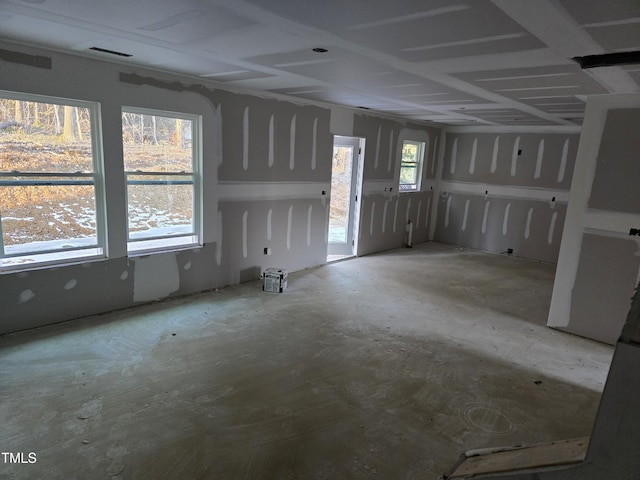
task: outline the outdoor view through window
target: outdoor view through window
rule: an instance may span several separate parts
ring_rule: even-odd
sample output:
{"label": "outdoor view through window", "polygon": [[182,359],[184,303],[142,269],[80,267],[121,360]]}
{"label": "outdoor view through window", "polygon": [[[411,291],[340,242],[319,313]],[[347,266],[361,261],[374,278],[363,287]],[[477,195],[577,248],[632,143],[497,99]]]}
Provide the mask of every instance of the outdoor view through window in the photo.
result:
{"label": "outdoor view through window", "polygon": [[198,230],[197,199],[196,153],[194,149],[194,125],[198,118],[181,118],[162,112],[132,109],[125,109],[122,114],[122,127],[125,171],[127,179],[128,229],[129,251],[143,251],[195,244],[199,242]]}
{"label": "outdoor view through window", "polygon": [[94,125],[97,105],[79,102],[59,103],[59,99],[23,96],[11,98],[0,93],[0,269],[23,268],[33,264],[53,263],[73,258],[84,258],[103,255],[102,229],[97,217],[100,201],[96,193],[96,167],[98,163],[95,158]]}

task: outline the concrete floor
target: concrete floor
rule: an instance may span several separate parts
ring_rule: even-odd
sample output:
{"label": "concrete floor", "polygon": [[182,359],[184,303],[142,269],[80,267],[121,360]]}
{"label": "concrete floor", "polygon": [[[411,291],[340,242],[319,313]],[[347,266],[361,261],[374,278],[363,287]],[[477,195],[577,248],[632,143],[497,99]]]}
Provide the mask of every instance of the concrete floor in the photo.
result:
{"label": "concrete floor", "polygon": [[554,266],[431,243],[337,263],[289,275],[289,289],[283,294],[263,293],[258,282],[16,334],[0,338],[0,451],[35,453],[36,464],[0,464],[0,479],[383,479],[435,479],[450,468],[464,449],[548,441],[589,435],[613,351],[610,347],[545,327],[553,280]]}

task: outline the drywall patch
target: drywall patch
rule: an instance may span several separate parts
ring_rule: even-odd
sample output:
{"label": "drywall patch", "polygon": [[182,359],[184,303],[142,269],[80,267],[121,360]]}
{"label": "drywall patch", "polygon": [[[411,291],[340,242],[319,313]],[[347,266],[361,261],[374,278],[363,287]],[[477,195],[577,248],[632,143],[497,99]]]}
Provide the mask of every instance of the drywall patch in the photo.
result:
{"label": "drywall patch", "polygon": [[392,168],[393,158],[393,148],[394,130],[392,129],[390,133],[389,144],[389,152],[388,165],[387,169],[389,173],[390,172]]}
{"label": "drywall patch", "polygon": [[530,235],[530,229],[532,218],[533,211],[533,207],[530,207],[528,211],[526,223],[525,227],[524,236],[525,239],[529,239]]}
{"label": "drywall patch", "polygon": [[382,125],[379,125],[378,128],[376,146],[376,151],[374,165],[374,170],[377,170],[379,162],[379,158],[380,148],[381,137]]}
{"label": "drywall patch", "polygon": [[508,203],[505,208],[502,230],[503,235],[506,236],[508,232],[508,223],[510,214],[511,204],[512,203]]}
{"label": "drywall patch", "polygon": [[420,224],[420,217],[422,202],[422,200],[419,200],[416,216],[416,224],[415,228],[418,229]]}
{"label": "drywall patch", "polygon": [[242,245],[243,257],[246,259],[248,255],[248,243],[247,245],[248,237],[248,230],[247,232],[248,227],[247,222],[248,224],[248,211],[244,210],[242,218]]}
{"label": "drywall patch", "polygon": [[66,290],[70,290],[76,287],[78,282],[77,281],[76,279],[71,279],[65,284],[63,288]]}
{"label": "drywall patch", "polygon": [[275,130],[274,123],[275,119],[273,113],[270,117],[269,123],[268,158],[268,166],[272,168],[274,164],[275,152],[275,142],[274,144]]}
{"label": "drywall patch", "polygon": [[316,169],[317,155],[317,136],[318,118],[316,117],[313,122],[312,141],[311,164],[312,171]]}
{"label": "drywall patch", "polygon": [[387,213],[389,201],[388,199],[385,199],[385,203],[383,208],[382,223],[382,233],[385,233],[386,225],[385,226],[386,223]]}
{"label": "drywall patch", "polygon": [[497,162],[499,150],[500,136],[496,136],[493,147],[492,159],[490,169],[490,173],[495,173],[497,169]]}
{"label": "drywall patch", "polygon": [[465,202],[463,217],[461,228],[462,231],[466,231],[468,218],[470,201],[468,198]]}
{"label": "drywall patch", "polygon": [[477,151],[478,140],[479,139],[475,138],[474,139],[472,147],[471,157],[469,169],[469,173],[473,175],[475,172],[476,159]]}
{"label": "drywall patch", "polygon": [[451,151],[450,164],[450,172],[452,175],[455,174],[456,166],[457,154],[458,142],[458,138],[455,138],[452,147]]}
{"label": "drywall patch", "polygon": [[34,298],[35,297],[35,293],[31,290],[30,289],[26,289],[20,293],[18,299],[18,303],[22,304],[27,302]]}
{"label": "drywall patch", "polygon": [[450,221],[450,215],[452,196],[448,194],[447,199],[446,206],[445,219],[444,224],[447,229]]}
{"label": "drywall patch", "polygon": [[249,107],[245,107],[243,115],[243,157],[242,164],[244,171],[248,170],[249,158]]}
{"label": "drywall patch", "polygon": [[133,259],[134,265],[134,302],[142,302],[156,300],[166,297],[179,289],[179,276],[177,260],[175,254],[158,254]]}
{"label": "drywall patch", "polygon": [[534,179],[539,179],[541,175],[541,171],[542,163],[544,152],[544,139],[541,139],[539,143],[538,150],[536,165],[534,175]]}
{"label": "drywall patch", "polygon": [[311,246],[311,234],[312,218],[312,214],[313,206],[310,204],[308,208],[307,217],[307,247]]}
{"label": "drywall patch", "polygon": [[511,176],[515,176],[517,172],[517,162],[519,154],[521,137],[519,135],[515,140],[512,152],[511,172],[510,170],[510,172]]}
{"label": "drywall patch", "polygon": [[396,233],[397,227],[397,216],[398,212],[399,200],[397,197],[396,200],[394,210],[393,229],[393,233]]}
{"label": "drywall patch", "polygon": [[375,210],[375,201],[372,201],[371,207],[370,226],[370,234],[372,237],[373,233],[374,220]]}
{"label": "drywall patch", "polygon": [[481,232],[483,235],[486,234],[488,217],[491,201],[486,201],[485,203],[483,217],[482,221]]}
{"label": "drywall patch", "polygon": [[287,229],[286,242],[286,246],[287,250],[290,250],[291,246],[292,223],[293,207],[293,205],[290,205],[288,210]]}
{"label": "drywall patch", "polygon": [[268,211],[267,216],[267,240],[271,241],[272,237],[272,218],[273,210],[271,207]]}
{"label": "drywall patch", "polygon": [[295,165],[295,155],[296,133],[296,121],[298,115],[294,114],[291,120],[290,127],[290,150],[289,169],[294,171]]}
{"label": "drywall patch", "polygon": [[127,279],[129,275],[129,272],[126,270],[125,270],[121,273],[120,278],[123,281]]}
{"label": "drywall patch", "polygon": [[566,169],[568,156],[569,146],[569,139],[566,139],[563,146],[563,150],[558,173],[557,182],[560,183],[564,180]]}
{"label": "drywall patch", "polygon": [[554,235],[555,227],[557,220],[558,216],[558,212],[554,212],[551,219],[548,232],[548,239],[547,237],[548,244],[552,244]]}
{"label": "drywall patch", "polygon": [[430,196],[427,200],[427,205],[425,217],[425,228],[427,228],[429,224],[429,218],[431,207],[431,198]]}
{"label": "drywall patch", "polygon": [[187,261],[183,267],[184,270],[186,271],[190,270],[192,265],[191,261]]}

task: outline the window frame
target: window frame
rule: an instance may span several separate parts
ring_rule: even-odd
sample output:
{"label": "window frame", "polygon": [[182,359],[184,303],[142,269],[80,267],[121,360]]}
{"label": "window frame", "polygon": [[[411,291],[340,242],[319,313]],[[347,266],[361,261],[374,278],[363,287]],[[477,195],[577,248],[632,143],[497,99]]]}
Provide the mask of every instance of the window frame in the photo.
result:
{"label": "window frame", "polygon": [[[126,113],[191,121],[191,131],[192,167],[190,172],[134,171],[127,170],[124,157],[124,141],[121,136],[123,150],[123,171],[125,183],[125,201],[127,214],[126,221],[126,239],[128,256],[132,257],[156,253],[203,247],[202,224],[202,127],[202,115],[130,106],[121,106],[121,129],[123,128],[122,117]],[[158,235],[135,238],[129,230],[129,185],[183,185],[189,184],[193,186],[192,197],[192,231],[188,233],[179,233],[168,235]],[[159,176],[169,177],[167,180],[153,180],[149,181],[137,180],[129,180],[129,177]],[[170,177],[184,177],[189,176],[193,179],[188,184],[183,180],[171,181]]]}
{"label": "window frame", "polygon": [[[15,101],[84,108],[89,111],[91,140],[92,172],[56,172],[0,171],[0,186],[56,186],[93,185],[94,194],[96,231],[95,242],[84,246],[49,248],[38,248],[21,252],[6,254],[2,233],[2,219],[0,215],[0,274],[18,271],[23,271],[61,265],[83,263],[107,258],[106,196],[105,192],[101,105],[97,102],[44,95],[0,90],[0,98]],[[17,263],[4,264],[5,259],[17,259]],[[23,179],[14,179],[19,176]]]}
{"label": "window frame", "polygon": [[[402,148],[400,152],[400,165],[398,181],[398,189],[399,193],[417,192],[421,191],[422,177],[426,143],[421,141],[413,140],[404,140],[402,144]],[[403,167],[408,168],[408,163],[415,166],[411,168],[416,168],[416,179],[415,183],[402,183],[401,176]],[[417,161],[413,162],[403,162],[402,153],[406,144],[415,145],[416,147],[416,153]]]}

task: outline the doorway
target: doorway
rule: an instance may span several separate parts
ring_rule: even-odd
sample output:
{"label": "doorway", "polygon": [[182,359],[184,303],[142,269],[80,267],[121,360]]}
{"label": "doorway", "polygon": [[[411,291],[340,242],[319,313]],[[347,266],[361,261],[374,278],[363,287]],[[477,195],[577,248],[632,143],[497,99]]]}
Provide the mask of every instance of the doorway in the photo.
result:
{"label": "doorway", "polygon": [[356,241],[358,210],[358,183],[362,153],[362,139],[356,137],[334,136],[331,185],[330,209],[329,216],[327,261],[329,262],[356,255]]}

